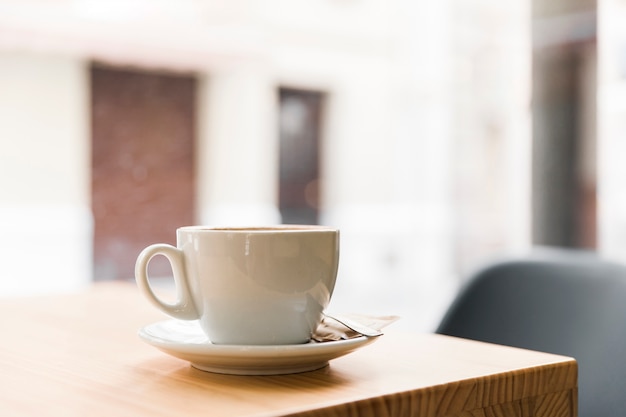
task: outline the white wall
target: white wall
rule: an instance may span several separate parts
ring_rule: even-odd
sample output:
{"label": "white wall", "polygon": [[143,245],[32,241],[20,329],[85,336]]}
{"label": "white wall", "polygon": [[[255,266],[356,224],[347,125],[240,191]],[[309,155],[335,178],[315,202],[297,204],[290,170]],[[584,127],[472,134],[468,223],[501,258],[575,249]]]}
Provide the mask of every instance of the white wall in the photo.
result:
{"label": "white wall", "polygon": [[89,154],[86,69],[80,60],[58,56],[0,51],[0,235],[0,294],[40,293],[72,289],[91,281],[91,264],[92,230],[89,203]]}
{"label": "white wall", "polygon": [[206,224],[239,225],[273,224],[280,223],[280,215],[276,205],[278,184],[276,110],[277,106],[273,81],[263,68],[250,63],[240,68],[232,68],[224,73],[218,70],[203,73],[199,85],[199,99],[198,112],[199,116],[197,168],[198,184],[199,222]]}
{"label": "white wall", "polygon": [[[66,261],[70,252],[81,266],[86,259],[90,221],[86,184],[89,174],[85,69],[81,63],[94,59],[142,68],[194,71],[199,76],[198,177],[198,221],[204,223],[278,223],[277,180],[276,90],[282,86],[317,90],[327,93],[322,150],[322,221],[342,229],[342,253],[339,279],[332,307],[336,310],[397,314],[405,317],[397,326],[430,330],[458,284],[454,257],[455,209],[450,193],[456,166],[455,112],[467,91],[459,90],[453,70],[458,63],[453,45],[464,39],[462,33],[453,39],[456,8],[448,2],[379,1],[327,2],[276,0],[259,3],[233,0],[229,2],[173,1],[96,2],[87,0],[65,4],[15,1],[4,2],[0,8],[0,51],[32,51],[32,56],[3,52],[10,65],[0,69],[1,83],[33,88],[34,96],[0,95],[0,117],[51,117],[62,125],[57,131],[45,123],[27,127],[11,120],[7,126],[19,127],[24,145],[15,146],[3,133],[0,149],[35,150],[44,136],[54,143],[52,167],[46,158],[30,171],[20,166],[28,196],[10,192],[3,205],[29,206],[35,213],[20,217],[20,224],[57,213],[54,225],[70,231],[67,248],[50,257]],[[502,184],[509,190],[519,190],[520,175],[505,175]],[[70,276],[79,281],[86,277],[81,268],[62,274],[57,266],[53,277]],[[512,146],[501,146],[509,159],[526,137],[523,131]],[[506,219],[518,226],[526,214],[522,209]],[[514,10],[507,16],[524,24],[524,16]],[[524,193],[516,193],[516,207],[523,207]],[[27,100],[19,115],[13,105],[20,100]],[[42,245],[59,233],[45,232]],[[495,230],[504,234],[502,247],[511,243],[506,231]],[[525,123],[514,116],[511,126]],[[24,276],[39,277],[41,273],[24,272]],[[15,272],[24,261],[15,261]],[[503,58],[514,57],[522,48]]]}
{"label": "white wall", "polygon": [[608,256],[622,262],[626,262],[626,194],[624,185],[626,184],[626,165],[624,161],[626,150],[626,28],[624,21],[626,17],[626,5],[622,2],[614,0],[607,0],[598,3],[598,120],[598,210],[599,216],[598,245],[600,250]]}
{"label": "white wall", "polygon": [[[401,314],[408,328],[430,328],[448,299],[456,282],[452,277],[450,221],[450,209],[448,200],[450,97],[446,96],[448,53],[446,39],[448,15],[445,6],[400,2],[382,3],[376,2],[342,3],[274,1],[246,15],[249,31],[258,40],[256,52],[247,63],[239,61],[225,67],[228,73],[238,73],[238,65],[255,68],[274,91],[281,86],[322,91],[326,94],[322,144],[322,169],[321,222],[341,228],[342,250],[339,280],[333,302],[333,309]],[[247,176],[245,171],[233,172],[233,161],[245,160],[248,150],[262,139],[264,132],[249,133],[242,148],[241,126],[237,126],[236,112],[217,108],[218,103],[235,102],[243,95],[252,75],[222,75],[219,70],[209,70],[203,90],[210,101],[206,108],[207,128],[207,165],[213,173],[206,175],[207,191],[202,219],[212,222],[231,213],[231,221],[239,222],[247,218],[272,220],[270,204],[276,204],[276,190],[265,186],[265,198],[249,188],[264,178],[277,184],[277,172],[267,169],[275,163],[276,145],[271,138],[256,153],[258,160],[248,163],[257,178],[239,182]],[[259,112],[275,111],[274,104],[266,102],[255,110],[246,114],[248,107],[238,108],[241,120],[250,118],[256,126]],[[245,189],[259,204],[223,204],[242,200],[240,192]],[[434,44],[423,39],[438,39]],[[274,200],[267,201],[268,191]],[[254,102],[258,94],[250,94]]]}

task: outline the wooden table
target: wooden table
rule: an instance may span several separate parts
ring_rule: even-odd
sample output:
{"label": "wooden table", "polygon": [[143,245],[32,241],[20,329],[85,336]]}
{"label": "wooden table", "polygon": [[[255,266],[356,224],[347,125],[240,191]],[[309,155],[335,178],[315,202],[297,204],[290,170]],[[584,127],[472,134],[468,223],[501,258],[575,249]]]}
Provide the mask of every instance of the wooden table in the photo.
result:
{"label": "wooden table", "polygon": [[331,361],[329,367],[306,373],[278,376],[236,376],[207,373],[192,368],[189,363],[169,356],[142,342],[136,335],[139,327],[165,318],[141,297],[133,284],[97,284],[82,294],[8,299],[0,300],[0,415],[5,416],[321,416],[421,416],[505,416],[568,417],[577,415],[577,366],[573,359],[554,355],[429,334],[405,334],[393,331],[393,326],[376,342],[348,355]]}

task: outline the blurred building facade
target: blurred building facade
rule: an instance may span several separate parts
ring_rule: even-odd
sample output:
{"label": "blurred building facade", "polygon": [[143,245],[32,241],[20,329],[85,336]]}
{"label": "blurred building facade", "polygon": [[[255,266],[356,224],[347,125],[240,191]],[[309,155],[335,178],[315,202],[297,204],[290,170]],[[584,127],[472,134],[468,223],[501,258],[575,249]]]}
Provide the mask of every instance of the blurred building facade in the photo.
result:
{"label": "blurred building facade", "polygon": [[[132,278],[132,271],[115,271],[115,267],[94,268],[98,222],[113,215],[94,206],[96,149],[111,138],[148,137],[143,149],[155,149],[149,138],[174,135],[178,122],[138,115],[151,130],[106,131],[116,119],[98,119],[107,107],[106,93],[118,88],[123,96],[133,88],[121,86],[136,74],[189,79],[190,116],[185,123],[192,123],[190,153],[177,166],[189,166],[191,193],[176,194],[182,186],[160,180],[173,206],[185,199],[181,223],[248,225],[281,223],[288,215],[339,227],[342,232],[342,257],[334,309],[401,314],[413,327],[430,327],[460,281],[458,276],[492,254],[526,249],[531,245],[530,229],[530,5],[527,1],[413,2],[406,0],[388,1],[148,1],[110,2],[93,0],[40,2],[0,1],[0,229],[3,235],[0,295],[73,289],[95,279]],[[113,208],[126,203],[127,231],[142,223],[146,235],[162,225],[149,214],[150,201],[111,184],[107,202]],[[104,158],[111,172],[127,172],[129,183],[151,178],[150,161],[136,162],[134,150]],[[289,164],[298,153],[280,152],[299,139],[315,146],[304,155],[316,158],[298,186],[285,181],[307,162]],[[302,199],[282,199],[290,185],[304,192]],[[301,212],[286,210],[296,201],[311,207]],[[98,84],[96,80],[115,73],[127,76]],[[120,246],[120,251],[136,257],[135,247]],[[148,92],[163,84],[144,80]],[[166,224],[173,244],[175,224]],[[174,152],[164,144],[162,156]]]}

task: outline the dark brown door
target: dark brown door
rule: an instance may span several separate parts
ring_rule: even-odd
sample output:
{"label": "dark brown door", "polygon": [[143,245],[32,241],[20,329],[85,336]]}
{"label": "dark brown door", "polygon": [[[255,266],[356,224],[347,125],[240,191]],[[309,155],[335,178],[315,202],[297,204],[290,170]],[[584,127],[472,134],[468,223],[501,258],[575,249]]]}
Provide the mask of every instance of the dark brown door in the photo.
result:
{"label": "dark brown door", "polygon": [[[94,253],[94,275],[96,279],[127,279],[133,277],[135,260],[141,249],[150,244],[159,242],[175,244],[175,228],[194,223],[194,170],[193,165],[195,98],[196,85],[194,77],[93,66],[91,70],[92,188],[92,207],[95,224]],[[149,269],[152,274],[166,276],[171,274],[165,260],[155,260]]]}
{"label": "dark brown door", "polygon": [[322,117],[323,93],[319,92],[280,88],[279,93],[280,109],[279,118],[280,122],[279,189],[279,207],[283,223],[292,224],[317,224],[319,220],[319,203],[318,198],[320,191],[320,141]]}

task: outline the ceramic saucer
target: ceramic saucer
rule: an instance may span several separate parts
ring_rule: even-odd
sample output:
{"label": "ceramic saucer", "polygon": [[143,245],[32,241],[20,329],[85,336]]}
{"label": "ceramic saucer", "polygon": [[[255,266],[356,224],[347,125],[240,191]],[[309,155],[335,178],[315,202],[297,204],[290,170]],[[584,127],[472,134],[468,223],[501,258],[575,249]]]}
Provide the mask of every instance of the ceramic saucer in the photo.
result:
{"label": "ceramic saucer", "polygon": [[296,373],[310,371],[324,367],[331,360],[347,354],[376,340],[378,338],[361,336],[352,339],[319,343],[313,342],[295,345],[216,345],[211,343],[201,330],[197,321],[166,320],[143,327],[139,332],[139,336],[147,343],[173,356],[190,362],[193,367],[205,371],[225,374],[248,375],[272,375]]}

